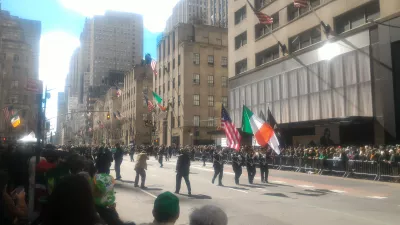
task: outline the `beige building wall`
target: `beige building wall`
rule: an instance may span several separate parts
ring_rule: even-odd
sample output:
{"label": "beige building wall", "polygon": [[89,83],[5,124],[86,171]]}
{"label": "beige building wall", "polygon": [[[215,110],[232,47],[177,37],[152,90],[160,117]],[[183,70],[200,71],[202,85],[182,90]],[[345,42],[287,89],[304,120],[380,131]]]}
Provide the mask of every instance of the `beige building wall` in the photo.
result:
{"label": "beige building wall", "polygon": [[147,95],[150,101],[152,99],[153,83],[153,72],[150,65],[136,65],[134,69],[125,75],[124,84],[124,89],[125,91],[122,96],[122,109],[123,115],[126,119],[123,126],[122,142],[126,145],[133,141],[137,145],[148,144],[152,143],[152,127],[150,122],[146,127],[145,120],[152,121],[153,114],[149,110],[143,96]]}
{"label": "beige building wall", "polygon": [[212,143],[212,137],[206,133],[215,129],[219,122],[220,112],[220,107],[222,100],[222,96],[227,101],[227,86],[221,84],[227,80],[227,49],[228,38],[226,29],[203,25],[180,24],[175,30],[167,34],[158,46],[159,56],[158,69],[157,67],[158,75],[154,77],[154,89],[163,99],[164,108],[170,105],[170,109],[165,120],[159,119],[156,114],[157,127],[156,136],[157,134],[159,144],[171,145],[172,143],[183,145]]}
{"label": "beige building wall", "polygon": [[[235,63],[247,58],[247,70],[251,70],[255,68],[255,54],[277,44],[277,42],[272,35],[266,35],[257,39],[255,37],[255,25],[259,23],[258,19],[251,10],[246,0],[239,0],[230,2],[229,13],[229,21],[233,21],[229,25],[229,40],[229,77],[235,76]],[[315,14],[310,10],[294,20],[288,21],[288,7],[293,5],[293,0],[278,0],[265,5],[260,11],[268,15],[279,14],[279,27],[273,30],[275,37],[283,44],[289,47],[289,38],[297,35],[316,26],[319,26],[319,21]],[[321,20],[328,24],[334,29],[334,18],[344,13],[374,0],[320,0],[319,6],[315,7],[315,12]],[[381,18],[388,16],[399,11],[400,7],[399,1],[393,0],[380,0]],[[247,44],[235,50],[235,37],[247,30]],[[235,24],[235,12],[246,5],[246,18],[237,24]],[[322,35],[322,40],[326,40],[326,36]],[[249,1],[254,5],[254,0]],[[280,56],[282,56],[282,52],[280,49]]]}
{"label": "beige building wall", "polygon": [[19,19],[10,15],[8,11],[0,11],[0,36],[1,40],[0,53],[0,105],[2,118],[4,118],[3,110],[5,107],[12,106],[15,113],[18,113],[21,119],[21,125],[16,128],[12,128],[10,121],[6,123],[4,119],[0,119],[0,137],[5,137],[11,139],[18,139],[32,131],[36,131],[37,106],[36,101],[36,94],[26,90],[27,83],[38,79],[35,66],[35,58],[31,46],[25,41],[24,32],[19,23]]}

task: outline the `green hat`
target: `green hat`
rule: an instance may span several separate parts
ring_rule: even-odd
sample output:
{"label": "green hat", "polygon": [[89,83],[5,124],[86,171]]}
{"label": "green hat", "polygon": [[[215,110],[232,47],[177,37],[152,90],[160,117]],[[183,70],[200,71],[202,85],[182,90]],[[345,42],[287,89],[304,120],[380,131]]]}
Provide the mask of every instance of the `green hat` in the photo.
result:
{"label": "green hat", "polygon": [[155,219],[159,222],[165,222],[169,221],[174,218],[176,218],[179,214],[180,209],[179,204],[179,200],[175,195],[168,191],[158,195],[154,203],[154,210],[153,208]]}

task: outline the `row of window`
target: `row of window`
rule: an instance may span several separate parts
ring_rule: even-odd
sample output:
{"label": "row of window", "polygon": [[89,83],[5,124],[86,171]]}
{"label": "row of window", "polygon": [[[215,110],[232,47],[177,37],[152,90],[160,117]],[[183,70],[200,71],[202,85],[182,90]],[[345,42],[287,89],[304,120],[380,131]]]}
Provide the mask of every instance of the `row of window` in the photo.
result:
{"label": "row of window", "polygon": [[[364,24],[368,22],[369,19],[374,19],[379,18],[380,14],[379,1],[373,1],[358,8],[352,10],[335,18],[334,22],[335,24],[335,29],[337,33],[342,33],[351,29],[353,29]],[[294,52],[312,45],[321,41],[321,27],[317,26],[292,37],[288,38],[289,52]],[[256,67],[276,59],[279,58],[279,47],[280,46],[276,45],[255,54],[256,57],[255,64]],[[246,44],[247,44],[247,30],[241,34],[235,37],[235,48],[237,49]],[[235,73],[236,75],[246,71],[247,69],[247,59],[243,59],[235,64]],[[317,1],[313,1],[313,4],[317,4]]]}
{"label": "row of window", "polygon": [[28,99],[28,95],[10,95],[8,99],[8,103],[11,104],[27,104]]}
{"label": "row of window", "polygon": [[[194,94],[193,97],[193,105],[196,106],[200,106],[200,95],[198,94]],[[213,95],[209,95],[207,99],[208,103],[207,105],[210,107],[214,107],[214,97]],[[228,98],[226,96],[222,96],[221,98],[221,102],[226,108],[228,105]]]}

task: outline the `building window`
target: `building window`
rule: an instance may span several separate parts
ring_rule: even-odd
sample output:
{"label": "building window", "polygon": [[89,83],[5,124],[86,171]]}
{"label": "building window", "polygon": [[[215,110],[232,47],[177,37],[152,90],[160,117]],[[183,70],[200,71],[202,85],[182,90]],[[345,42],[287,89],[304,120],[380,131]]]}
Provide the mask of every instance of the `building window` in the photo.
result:
{"label": "building window", "polygon": [[214,105],[214,96],[210,95],[208,97],[208,105],[209,107],[213,107]]}
{"label": "building window", "polygon": [[168,91],[170,91],[170,81],[168,81],[167,88]]}
{"label": "building window", "polygon": [[200,105],[200,95],[198,94],[194,94],[193,97],[193,105],[198,106]]}
{"label": "building window", "polygon": [[146,107],[147,106],[147,102],[144,98],[143,100],[143,107]]}
{"label": "building window", "polygon": [[311,29],[300,34],[290,38],[289,41],[289,50],[292,52],[305,48],[313,44],[317,43],[321,41],[321,33],[320,26],[318,26]]}
{"label": "building window", "polygon": [[256,67],[268,62],[269,62],[278,58],[279,58],[279,46],[277,45],[274,46],[269,48],[258,53],[256,53]]}
{"label": "building window", "polygon": [[173,116],[171,116],[171,128],[175,128],[175,117]]}
{"label": "building window", "polygon": [[193,62],[195,65],[199,65],[200,63],[200,54],[198,53],[193,53]]}
{"label": "building window", "polygon": [[178,58],[178,66],[179,66],[181,62],[181,57],[179,53]]}
{"label": "building window", "polygon": [[178,87],[180,87],[181,81],[181,77],[182,76],[178,75]]}
{"label": "building window", "polygon": [[142,114],[142,117],[143,121],[147,120],[148,116],[147,114]]}
{"label": "building window", "polygon": [[180,106],[181,102],[181,97],[182,96],[178,95],[178,106]]}
{"label": "building window", "polygon": [[146,96],[148,92],[148,86],[143,86],[143,92]]}
{"label": "building window", "polygon": [[172,84],[172,88],[175,89],[175,78],[173,78]]}
{"label": "building window", "polygon": [[213,75],[209,75],[207,80],[208,86],[214,86],[214,76]]}
{"label": "building window", "polygon": [[310,6],[297,8],[296,6],[295,8],[293,3],[289,4],[287,8],[288,16],[288,21],[294,20],[295,19],[311,10],[311,6],[313,8],[319,5],[320,5],[320,0],[309,0],[309,2]]}
{"label": "building window", "polygon": [[227,87],[228,85],[228,78],[226,76],[222,76],[221,79],[221,86],[223,87]]}
{"label": "building window", "polygon": [[193,125],[197,127],[201,126],[200,125],[200,116],[196,115],[193,117]]}
{"label": "building window", "polygon": [[279,13],[276,13],[271,16],[272,17],[274,22],[273,23],[271,26],[266,27],[266,25],[259,23],[258,22],[255,26],[255,39],[257,39],[263,36],[271,33],[271,29],[274,30],[279,27]]}
{"label": "building window", "polygon": [[11,95],[8,100],[9,100],[9,103],[18,103],[19,97],[18,99],[18,95]]}
{"label": "building window", "polygon": [[227,67],[228,63],[228,58],[223,56],[222,58],[221,56],[221,66],[223,67]]}
{"label": "building window", "polygon": [[163,85],[163,95],[165,92],[165,82]]}
{"label": "building window", "polygon": [[170,62],[168,62],[167,72],[169,73],[170,71]]}
{"label": "building window", "polygon": [[255,0],[255,8],[258,10],[262,8],[275,1],[276,0]]}
{"label": "building window", "polygon": [[208,55],[208,64],[210,65],[214,65],[214,56],[212,55]]}
{"label": "building window", "polygon": [[177,118],[178,127],[181,127],[181,119],[179,115]]}
{"label": "building window", "polygon": [[247,44],[247,31],[244,32],[235,37],[235,49],[238,49],[243,46]]}
{"label": "building window", "polygon": [[235,64],[235,74],[237,75],[246,71],[247,71],[247,58],[245,59],[240,61]]}
{"label": "building window", "polygon": [[223,106],[227,108],[228,106],[228,97],[224,96],[221,97],[221,101],[223,105]]}
{"label": "building window", "polygon": [[243,6],[243,7],[236,11],[235,14],[235,25],[240,23],[240,22],[246,18],[246,6]]}
{"label": "building window", "polygon": [[374,1],[350,11],[335,18],[335,31],[339,34],[355,28],[364,24],[368,22],[369,19],[376,19],[380,17],[380,8],[379,1]]}
{"label": "building window", "polygon": [[214,127],[214,117],[208,117],[207,124],[208,127]]}
{"label": "building window", "polygon": [[193,74],[193,84],[199,85],[200,83],[200,75],[198,74]]}
{"label": "building window", "polygon": [[14,63],[15,62],[18,62],[19,60],[19,56],[15,54],[13,58]]}
{"label": "building window", "polygon": [[12,82],[11,80],[11,88],[14,89],[18,88],[18,81],[17,80],[13,80]]}
{"label": "building window", "polygon": [[174,70],[175,68],[175,58],[173,58],[172,66]]}

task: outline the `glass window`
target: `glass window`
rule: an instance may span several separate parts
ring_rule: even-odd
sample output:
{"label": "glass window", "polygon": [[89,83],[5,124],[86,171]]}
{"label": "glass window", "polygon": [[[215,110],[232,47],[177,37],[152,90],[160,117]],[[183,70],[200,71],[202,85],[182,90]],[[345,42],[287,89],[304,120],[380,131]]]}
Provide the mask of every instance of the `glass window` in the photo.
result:
{"label": "glass window", "polygon": [[208,55],[208,63],[209,65],[213,65],[214,63],[214,56],[212,55]]}
{"label": "glass window", "polygon": [[11,80],[11,88],[14,89],[18,88],[18,81],[17,80],[13,80],[12,82]]}
{"label": "glass window", "polygon": [[247,31],[244,32],[235,37],[235,49],[238,49],[243,46],[247,44]]}
{"label": "glass window", "polygon": [[318,26],[311,29],[293,37],[289,39],[289,49],[292,53],[293,52],[319,42],[320,40],[321,42],[321,33],[320,26]]}
{"label": "glass window", "polygon": [[19,102],[19,98],[18,95],[11,95],[9,98],[9,103],[18,103]]}
{"label": "glass window", "polygon": [[178,127],[181,127],[181,120],[179,115],[177,118]]}
{"label": "glass window", "polygon": [[240,61],[235,64],[235,74],[237,75],[246,71],[247,71],[247,58],[245,59]]}
{"label": "glass window", "polygon": [[142,114],[142,117],[143,121],[147,120],[148,116],[147,114]]}
{"label": "glass window", "polygon": [[243,6],[243,7],[236,11],[235,14],[235,25],[239,23],[246,18],[246,6]]}
{"label": "glass window", "polygon": [[200,116],[196,115],[193,117],[193,125],[197,127],[201,126],[200,125]]}
{"label": "glass window", "polygon": [[213,75],[209,75],[207,80],[208,86],[213,86],[214,84],[214,76]]}
{"label": "glass window", "polygon": [[198,74],[193,74],[193,84],[199,85],[200,83],[200,75]]}
{"label": "glass window", "polygon": [[207,124],[208,127],[214,127],[214,117],[208,117]]}
{"label": "glass window", "polygon": [[221,79],[221,86],[223,87],[227,87],[228,85],[228,78],[226,76],[222,76]]}
{"label": "glass window", "polygon": [[198,106],[200,105],[200,95],[198,94],[194,94],[193,97],[193,105]]}
{"label": "glass window", "polygon": [[221,101],[224,107],[227,108],[228,106],[228,97],[224,96],[222,96],[221,99]]}
{"label": "glass window", "polygon": [[178,95],[178,106],[180,106],[181,102],[181,97],[182,96]]}
{"label": "glass window", "polygon": [[200,54],[198,53],[193,53],[193,62],[194,64],[199,65],[200,63]]}
{"label": "glass window", "polygon": [[214,105],[214,96],[210,95],[208,97],[208,105],[209,107],[213,107]]}
{"label": "glass window", "polygon": [[227,67],[228,63],[228,58],[223,56],[221,58],[221,66],[223,67]]}
{"label": "glass window", "polygon": [[274,46],[269,48],[265,50],[258,53],[256,53],[256,66],[259,66],[263,64],[271,61],[275,59],[279,58],[279,46],[277,45]]}

